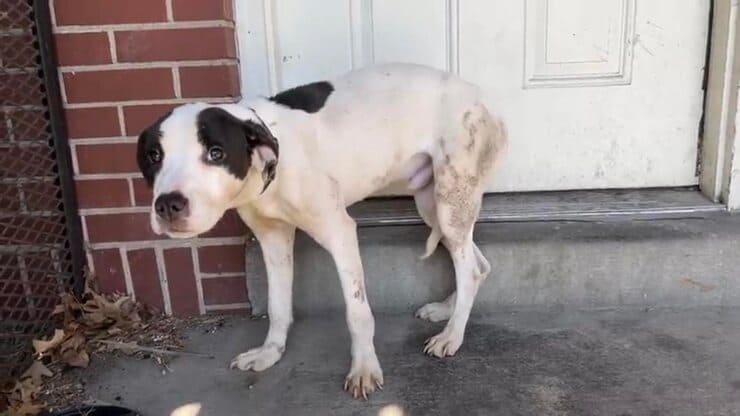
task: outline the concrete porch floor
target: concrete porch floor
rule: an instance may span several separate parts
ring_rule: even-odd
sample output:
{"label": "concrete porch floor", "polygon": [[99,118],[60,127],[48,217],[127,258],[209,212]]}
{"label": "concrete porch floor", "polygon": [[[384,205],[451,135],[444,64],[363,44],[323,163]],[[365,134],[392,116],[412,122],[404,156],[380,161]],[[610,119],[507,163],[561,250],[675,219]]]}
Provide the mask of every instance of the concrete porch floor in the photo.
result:
{"label": "concrete porch floor", "polygon": [[173,372],[165,375],[150,361],[113,357],[96,359],[90,369],[80,372],[90,395],[106,402],[119,401],[148,415],[168,415],[171,410],[190,401],[203,403],[202,415],[375,415],[386,405],[399,404],[411,415],[740,415],[740,309],[705,308],[685,311],[514,312],[472,316],[464,344],[456,357],[444,360],[425,357],[421,351],[423,341],[444,325],[422,322],[409,316],[377,316],[377,349],[386,381],[385,390],[374,394],[368,402],[352,400],[340,389],[349,366],[349,340],[343,317],[298,319],[291,333],[286,354],[274,368],[258,374],[227,369],[232,356],[262,342],[268,321],[233,317],[216,333],[192,330],[187,345],[188,350],[213,353],[217,359],[178,357],[171,365]]}

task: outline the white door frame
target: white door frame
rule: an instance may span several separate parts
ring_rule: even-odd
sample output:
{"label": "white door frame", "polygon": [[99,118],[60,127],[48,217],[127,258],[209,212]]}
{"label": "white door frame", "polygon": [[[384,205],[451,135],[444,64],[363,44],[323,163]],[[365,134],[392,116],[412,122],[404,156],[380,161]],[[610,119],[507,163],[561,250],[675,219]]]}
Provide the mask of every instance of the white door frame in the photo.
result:
{"label": "white door frame", "polygon": [[740,120],[738,116],[738,95],[740,83],[740,29],[738,12],[740,7],[737,0],[713,0],[712,30],[711,34],[707,89],[704,117],[704,127],[701,139],[700,187],[703,193],[714,201],[723,203],[731,210],[740,210],[740,134],[735,126]]}
{"label": "white door frame", "polygon": [[[731,210],[740,210],[740,132],[735,126],[740,123],[740,112],[738,112],[738,95],[740,90],[740,7],[738,0],[711,0],[713,4],[711,37],[709,45],[710,49],[704,110],[704,126],[700,137],[699,183],[701,191],[709,198],[724,205]],[[272,90],[277,87],[273,68],[245,68],[250,61],[255,62],[254,57],[241,56],[241,75],[251,79],[242,79],[242,84],[254,84],[254,78],[266,78]],[[270,28],[256,28],[248,22],[240,22],[237,26],[237,34],[239,42],[246,42],[250,38],[269,38],[256,41],[267,41],[268,49],[275,48],[269,37]],[[269,0],[265,0],[259,7],[264,10],[250,10],[246,13],[236,13],[237,18],[262,13],[269,8]],[[354,14],[361,13],[358,0],[351,0]],[[243,1],[235,0],[236,9],[248,7]],[[353,60],[362,60],[362,56],[353,56]]]}

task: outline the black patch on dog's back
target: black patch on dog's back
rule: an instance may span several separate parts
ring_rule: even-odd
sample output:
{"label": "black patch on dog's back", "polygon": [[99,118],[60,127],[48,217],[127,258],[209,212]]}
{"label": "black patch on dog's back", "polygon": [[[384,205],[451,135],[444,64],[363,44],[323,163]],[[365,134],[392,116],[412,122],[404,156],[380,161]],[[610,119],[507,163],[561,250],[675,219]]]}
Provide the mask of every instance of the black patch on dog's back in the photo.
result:
{"label": "black patch on dog's back", "polygon": [[300,110],[310,113],[316,113],[322,108],[330,95],[334,90],[333,85],[326,81],[322,81],[300,86],[281,92],[269,99],[276,103],[293,109]]}
{"label": "black patch on dog's back", "polygon": [[[162,163],[152,163],[149,159],[149,152],[156,148],[161,152],[160,140],[162,135],[161,126],[162,122],[173,113],[170,111],[161,117],[139,135],[137,146],[137,163],[148,185],[151,187],[157,174],[161,168]],[[162,153],[162,158],[166,157]]]}
{"label": "black patch on dog's back", "polygon": [[[224,167],[230,173],[240,179],[244,179],[252,163],[252,150],[259,145],[268,145],[277,157],[278,149],[277,143],[270,133],[262,126],[249,120],[240,120],[221,108],[211,107],[200,112],[197,117],[198,140],[204,147],[203,159],[204,163],[219,165]],[[208,149],[214,146],[220,146],[226,155],[221,162],[211,162],[207,160]]]}

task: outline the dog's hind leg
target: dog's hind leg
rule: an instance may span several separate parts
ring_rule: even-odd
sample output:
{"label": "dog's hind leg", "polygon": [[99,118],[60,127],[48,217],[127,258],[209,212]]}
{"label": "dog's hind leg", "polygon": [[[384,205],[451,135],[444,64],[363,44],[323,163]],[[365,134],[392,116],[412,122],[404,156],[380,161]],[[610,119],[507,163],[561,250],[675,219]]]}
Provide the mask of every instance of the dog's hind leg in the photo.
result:
{"label": "dog's hind leg", "polygon": [[[418,212],[427,225],[431,228],[431,233],[427,240],[425,254],[421,257],[424,259],[430,256],[436,248],[442,237],[438,221],[434,196],[434,184],[432,180],[423,188],[418,190],[414,193],[414,197]],[[415,313],[415,317],[433,322],[439,322],[449,319],[452,314],[455,300],[455,292],[453,291],[443,302],[432,302],[425,305],[418,309]]]}
{"label": "dog's hind leg", "polygon": [[[479,270],[475,247],[472,240],[473,229],[472,224],[458,235],[448,239],[447,244],[453,263],[455,271],[456,290],[451,315],[443,331],[427,340],[425,350],[427,354],[442,357],[454,355],[462,344],[466,325],[480,284],[485,276],[478,274]],[[443,225],[443,234],[446,231]],[[447,214],[441,214],[442,218]]]}
{"label": "dog's hind leg", "polygon": [[439,357],[454,355],[462,344],[466,325],[479,287],[490,271],[490,265],[473,241],[473,228],[478,217],[486,182],[500,153],[505,145],[505,130],[502,124],[491,117],[481,104],[464,113],[459,127],[451,134],[440,139],[440,152],[434,160],[434,203],[442,240],[450,253],[455,271],[456,289],[452,313],[443,331],[427,340],[424,352]]}

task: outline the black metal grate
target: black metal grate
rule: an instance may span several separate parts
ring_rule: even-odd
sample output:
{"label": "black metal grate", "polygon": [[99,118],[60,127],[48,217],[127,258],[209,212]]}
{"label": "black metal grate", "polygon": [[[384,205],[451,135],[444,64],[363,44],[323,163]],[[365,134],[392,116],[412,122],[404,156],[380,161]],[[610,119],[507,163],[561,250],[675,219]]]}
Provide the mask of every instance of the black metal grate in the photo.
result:
{"label": "black metal grate", "polygon": [[0,0],[0,379],[16,376],[28,363],[30,356],[30,340],[47,332],[51,324],[51,313],[58,302],[60,291],[81,285],[83,258],[70,172],[68,147],[61,123],[57,75],[51,50],[48,1]]}

